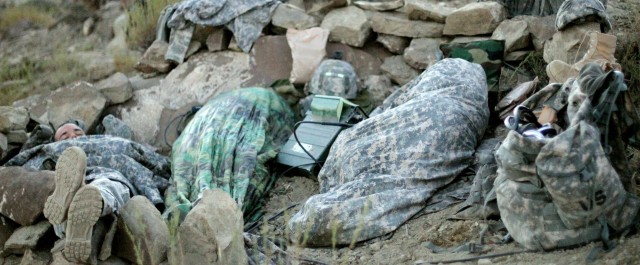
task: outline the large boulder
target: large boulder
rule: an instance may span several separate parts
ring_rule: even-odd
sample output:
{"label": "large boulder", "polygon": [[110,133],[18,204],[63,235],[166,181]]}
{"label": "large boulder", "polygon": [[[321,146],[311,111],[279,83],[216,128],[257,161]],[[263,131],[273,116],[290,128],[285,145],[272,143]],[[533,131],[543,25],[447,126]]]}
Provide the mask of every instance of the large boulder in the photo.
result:
{"label": "large boulder", "polygon": [[596,22],[592,22],[566,28],[565,30],[556,32],[553,36],[551,40],[545,43],[544,48],[543,57],[545,62],[549,63],[555,60],[559,60],[571,65],[578,61],[583,57],[587,50],[589,45],[589,39],[588,32],[600,32],[600,23]]}
{"label": "large boulder", "polygon": [[518,50],[529,47],[530,41],[530,33],[528,29],[528,23],[525,21],[505,20],[499,24],[499,25],[494,31],[492,35],[492,39],[505,41],[505,48],[504,46],[505,53]]}
{"label": "large boulder", "polygon": [[103,80],[99,82],[95,85],[96,89],[109,99],[111,104],[117,104],[125,102],[130,99],[133,95],[133,90],[130,82],[127,76],[121,72],[117,72],[108,78]]}
{"label": "large boulder", "polygon": [[10,253],[19,254],[23,254],[28,249],[34,249],[37,245],[40,239],[44,237],[47,231],[53,227],[48,221],[44,220],[36,224],[27,226],[23,226],[15,230],[8,240],[4,243],[4,250]]}
{"label": "large boulder", "polygon": [[465,6],[454,11],[446,18],[446,22],[443,31],[444,35],[464,35],[469,36],[487,34],[491,34],[506,17],[506,10],[500,3],[488,1],[490,2],[482,2],[472,3]]}
{"label": "large boulder", "polygon": [[100,93],[94,86],[86,82],[76,82],[76,83],[60,88],[53,92],[51,94],[47,101],[48,109],[47,108],[49,122],[56,128],[71,118],[83,120],[86,126],[86,130],[91,131],[99,121],[100,116],[107,105],[107,98]]}
{"label": "large boulder", "polygon": [[352,1],[353,5],[357,6],[365,10],[378,11],[385,11],[392,10],[400,8],[404,6],[404,0],[377,0],[373,1],[369,0],[356,0]]}
{"label": "large boulder", "polygon": [[308,29],[319,25],[318,19],[305,13],[305,11],[294,5],[288,4],[280,4],[275,10],[272,16],[271,22],[273,26],[274,26],[286,29],[290,28],[300,30]]}
{"label": "large boulder", "polygon": [[371,18],[372,28],[374,32],[398,36],[415,38],[434,37],[440,37],[443,33],[444,24],[434,22],[430,22],[414,20],[410,20],[406,14],[397,12],[380,12],[373,14]]}
{"label": "large boulder", "polygon": [[49,123],[47,109],[47,100],[52,92],[45,92],[47,93],[38,94],[19,100],[13,102],[12,107],[24,107],[28,109],[30,119],[38,122],[39,123],[44,124]]}
{"label": "large boulder", "polygon": [[410,66],[404,61],[403,56],[398,55],[386,58],[381,66],[381,70],[392,80],[399,85],[403,85],[407,83],[419,75],[419,71],[418,71]]}
{"label": "large boulder", "polygon": [[208,51],[212,52],[219,51],[227,49],[231,40],[232,36],[231,32],[222,27],[216,27],[211,29],[211,31],[207,37],[205,43],[207,47]]}
{"label": "large boulder", "polygon": [[445,23],[446,17],[450,15],[455,9],[453,8],[437,4],[422,0],[405,0],[405,8],[410,20],[416,20],[435,21],[441,23]]}
{"label": "large boulder", "polygon": [[370,34],[371,28],[369,21],[368,23],[368,18],[364,11],[354,6],[348,6],[350,7],[341,8],[333,10],[327,14],[322,22],[321,27],[330,30],[329,41],[338,42],[357,47],[363,47]]}
{"label": "large boulder", "polygon": [[194,102],[202,105],[214,96],[226,91],[243,87],[253,77],[250,55],[241,52],[224,51],[213,53],[200,53],[196,54],[170,72],[159,85],[146,89],[135,91],[131,103],[124,104],[116,110],[118,116],[133,130],[136,140],[155,146],[161,144],[157,141],[160,130],[158,122],[164,108],[177,109]]}
{"label": "large boulder", "polygon": [[527,28],[530,33],[532,42],[534,46],[536,51],[542,51],[544,48],[544,44],[554,36],[555,30],[554,24],[555,20],[555,15],[551,15],[543,17],[535,16],[521,16],[515,17],[511,20],[522,20],[527,22]]}
{"label": "large boulder", "polygon": [[149,74],[156,73],[166,73],[170,71],[172,66],[170,62],[164,57],[170,45],[166,41],[160,40],[155,40],[152,44],[145,52],[140,60],[134,65],[135,69],[143,73]]}
{"label": "large boulder", "polygon": [[437,61],[442,58],[442,53],[440,49],[440,44],[445,43],[447,40],[436,38],[416,38],[411,41],[410,46],[405,49],[403,56],[406,63],[414,68],[423,70]]}
{"label": "large boulder", "polygon": [[55,186],[54,179],[56,174],[52,171],[34,171],[19,167],[0,167],[0,198],[2,198],[0,202],[0,213],[21,225],[31,225],[42,216],[42,212],[47,198],[53,191]]}
{"label": "large boulder", "polygon": [[400,54],[404,52],[405,48],[409,46],[410,40],[409,38],[391,35],[387,34],[379,33],[377,37],[376,41],[380,43],[388,50],[392,53],[396,54]]}
{"label": "large boulder", "polygon": [[248,264],[248,258],[244,248],[243,225],[243,215],[236,203],[227,193],[219,189],[204,190],[202,199],[196,205],[187,215],[182,223],[176,229],[175,237],[171,241],[172,246],[169,252],[168,258],[170,264],[180,265],[199,264]]}
{"label": "large boulder", "polygon": [[116,255],[126,259],[136,264],[141,264],[158,265],[166,259],[169,241],[169,232],[167,226],[162,218],[160,213],[150,201],[145,196],[133,196],[120,211],[118,221],[118,229],[114,238],[114,242],[113,246]]}
{"label": "large boulder", "polygon": [[0,132],[7,132],[13,130],[22,130],[26,129],[26,127],[29,121],[29,113],[25,107],[16,107],[0,106]]}

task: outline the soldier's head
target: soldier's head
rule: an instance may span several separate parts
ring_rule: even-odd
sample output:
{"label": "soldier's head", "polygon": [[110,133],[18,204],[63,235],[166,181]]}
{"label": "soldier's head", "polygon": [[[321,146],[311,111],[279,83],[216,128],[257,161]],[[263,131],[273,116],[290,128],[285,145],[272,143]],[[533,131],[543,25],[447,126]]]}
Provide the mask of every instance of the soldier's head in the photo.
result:
{"label": "soldier's head", "polygon": [[55,141],[59,141],[68,139],[72,139],[80,136],[84,136],[85,134],[84,130],[81,127],[74,123],[69,122],[60,126],[56,131],[54,138]]}

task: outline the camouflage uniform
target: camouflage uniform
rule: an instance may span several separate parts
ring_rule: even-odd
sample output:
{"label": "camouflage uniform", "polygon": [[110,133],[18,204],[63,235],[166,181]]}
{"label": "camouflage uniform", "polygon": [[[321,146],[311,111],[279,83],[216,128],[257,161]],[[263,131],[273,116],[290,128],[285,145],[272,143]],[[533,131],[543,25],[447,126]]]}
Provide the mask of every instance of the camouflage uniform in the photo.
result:
{"label": "camouflage uniform", "polygon": [[[232,31],[239,46],[244,52],[249,52],[253,44],[260,36],[262,30],[271,20],[271,15],[280,2],[275,0],[219,0],[215,1],[187,0],[179,3],[174,6],[175,9],[166,25],[173,30],[179,30],[191,27],[193,23],[200,25],[215,27],[225,25],[228,29]],[[191,34],[182,34],[188,38],[188,41],[177,36],[178,41],[182,43],[181,45],[171,45],[172,49],[167,52],[167,57],[172,58],[180,57],[178,53],[183,57],[186,49],[190,42]]]}
{"label": "camouflage uniform", "polygon": [[395,91],[371,117],[342,132],[333,144],[326,162],[319,175],[320,193],[309,198],[301,210],[289,220],[288,229],[293,243],[310,246],[327,246],[348,244],[380,236],[393,231],[425,207],[427,201],[436,191],[449,183],[461,172],[472,163],[474,150],[488,123],[487,88],[485,75],[480,65],[457,59],[444,59],[431,66],[417,78]]}
{"label": "camouflage uniform", "polygon": [[279,149],[286,141],[292,132],[294,121],[292,112],[284,100],[271,90],[260,88],[244,88],[222,94],[209,101],[204,107],[197,112],[173,145],[171,187],[167,190],[165,199],[167,208],[164,214],[166,219],[177,212],[181,217],[186,215],[196,201],[200,199],[204,190],[215,188],[220,188],[231,195],[245,215],[245,220],[250,220],[255,211],[260,209],[263,198],[274,182],[276,176],[269,173],[266,163],[277,155]]}
{"label": "camouflage uniform", "polygon": [[95,180],[104,178],[121,183],[128,187],[133,195],[140,194],[146,196],[153,204],[161,207],[163,203],[160,193],[159,188],[166,187],[167,181],[170,175],[170,167],[169,160],[143,145],[127,139],[106,135],[91,135],[40,145],[22,152],[7,162],[4,166],[21,166],[36,170],[54,170],[56,162],[64,150],[72,146],[80,147],[87,155],[87,168],[85,180],[89,183]]}

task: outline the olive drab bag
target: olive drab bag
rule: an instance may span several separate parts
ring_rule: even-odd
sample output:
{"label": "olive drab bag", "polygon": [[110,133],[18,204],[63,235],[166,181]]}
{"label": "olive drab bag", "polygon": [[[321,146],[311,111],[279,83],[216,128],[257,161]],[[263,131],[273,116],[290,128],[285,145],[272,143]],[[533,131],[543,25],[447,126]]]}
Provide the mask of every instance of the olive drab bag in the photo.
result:
{"label": "olive drab bag", "polygon": [[[609,87],[605,92],[595,97],[585,99],[569,126],[565,131],[551,138],[538,138],[526,137],[516,131],[511,131],[496,152],[496,160],[498,164],[498,174],[494,186],[501,218],[513,239],[528,249],[545,250],[582,244],[599,239],[606,243],[610,228],[620,231],[631,225],[637,214],[640,200],[625,190],[603,147],[602,135],[598,125],[602,119],[607,120],[606,114],[611,112],[617,93],[608,94],[613,88]],[[597,104],[592,105],[591,99],[599,98]]]}

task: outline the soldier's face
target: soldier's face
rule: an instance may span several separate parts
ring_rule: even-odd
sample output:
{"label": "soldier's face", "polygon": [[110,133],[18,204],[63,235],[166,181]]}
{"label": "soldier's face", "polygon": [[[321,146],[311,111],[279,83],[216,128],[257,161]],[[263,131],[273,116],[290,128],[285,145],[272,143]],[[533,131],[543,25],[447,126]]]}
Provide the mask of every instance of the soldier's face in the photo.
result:
{"label": "soldier's face", "polygon": [[72,139],[80,136],[84,136],[86,134],[85,133],[81,128],[74,124],[69,123],[60,127],[56,132],[54,138],[55,141],[59,141],[68,139]]}

